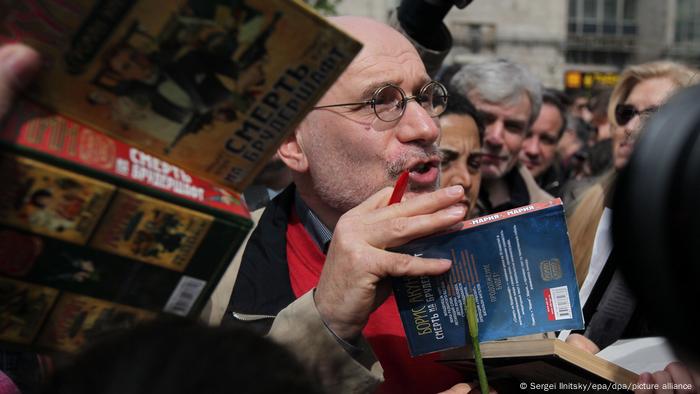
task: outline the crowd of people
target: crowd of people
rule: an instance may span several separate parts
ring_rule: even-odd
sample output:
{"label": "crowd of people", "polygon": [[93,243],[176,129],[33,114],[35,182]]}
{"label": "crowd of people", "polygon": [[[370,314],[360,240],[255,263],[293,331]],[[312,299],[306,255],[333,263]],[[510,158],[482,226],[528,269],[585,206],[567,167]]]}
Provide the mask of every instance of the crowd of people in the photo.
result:
{"label": "crowd of people", "polygon": [[[396,276],[440,275],[450,269],[450,261],[409,256],[388,251],[413,239],[450,229],[467,219],[561,196],[567,208],[570,237],[587,327],[579,332],[559,334],[561,339],[594,353],[621,338],[661,334],[619,274],[610,239],[610,200],[618,172],[626,166],[645,122],[677,91],[700,80],[692,67],[665,61],[629,66],[613,89],[597,89],[588,96],[569,97],[561,91],[545,88],[525,66],[504,59],[441,69],[434,77],[425,70],[435,70],[435,53],[393,27],[362,17],[337,17],[331,21],[364,44],[362,51],[276,152],[274,170],[284,172],[291,182],[274,199],[248,203],[264,207],[255,213],[257,225],[232,265],[234,273],[215,295],[205,317],[209,324],[236,327],[212,329],[194,324],[149,326],[97,346],[51,378],[45,392],[225,392],[270,392],[275,390],[297,392],[461,393],[476,392],[460,373],[436,361],[437,354],[411,358],[388,278]],[[26,46],[10,45],[0,48],[0,116],[8,111],[13,96],[26,85],[38,68],[39,56]],[[663,372],[642,375],[641,382],[700,381],[684,365],[672,364]],[[401,203],[387,206],[396,178],[407,169],[410,187]],[[627,303],[626,313],[610,313],[605,303]],[[0,374],[0,394],[11,393],[3,387],[12,374]],[[250,334],[251,330],[275,342]],[[610,293],[622,295],[611,301]]]}

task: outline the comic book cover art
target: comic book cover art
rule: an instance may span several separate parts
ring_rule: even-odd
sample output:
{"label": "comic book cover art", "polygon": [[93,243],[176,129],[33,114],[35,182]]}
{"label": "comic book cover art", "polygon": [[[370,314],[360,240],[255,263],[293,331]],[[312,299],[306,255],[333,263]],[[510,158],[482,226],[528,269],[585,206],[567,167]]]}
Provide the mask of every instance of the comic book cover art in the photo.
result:
{"label": "comic book cover art", "polygon": [[114,190],[113,186],[103,182],[51,166],[26,158],[0,152],[0,179],[13,179],[0,188],[0,223],[79,244],[85,244],[107,205]]}
{"label": "comic book cover art", "polygon": [[90,297],[68,293],[62,293],[46,325],[42,331],[37,342],[39,346],[66,352],[75,352],[87,343],[91,342],[107,331],[130,328],[140,321],[154,318],[156,314],[144,310],[97,299]]}
{"label": "comic book cover art", "polygon": [[0,276],[0,341],[5,341],[22,344],[29,344],[33,341],[47,314],[54,303],[58,294],[57,290],[20,281]]}
{"label": "comic book cover art", "polygon": [[35,47],[43,54],[47,64],[33,97],[63,115],[132,143],[149,152],[226,186],[241,191],[273,153],[281,140],[294,128],[358,52],[361,45],[300,4],[286,0],[182,0],[170,1],[78,0],[69,2],[49,0],[43,2],[5,1],[1,7],[0,41],[21,40]]}
{"label": "comic book cover art", "polygon": [[90,243],[92,247],[174,270],[182,273],[208,231],[213,220],[211,216],[161,201],[136,193],[120,189]]}

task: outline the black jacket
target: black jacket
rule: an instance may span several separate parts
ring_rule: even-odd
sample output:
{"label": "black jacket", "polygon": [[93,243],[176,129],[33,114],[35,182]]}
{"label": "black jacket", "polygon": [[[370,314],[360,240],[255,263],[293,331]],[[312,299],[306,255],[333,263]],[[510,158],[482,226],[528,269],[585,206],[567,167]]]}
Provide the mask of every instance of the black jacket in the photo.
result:
{"label": "black jacket", "polygon": [[[232,324],[238,322],[252,322],[256,330],[265,334],[272,322],[272,318],[296,299],[291,286],[286,253],[286,236],[288,219],[294,202],[295,186],[292,184],[277,196],[269,203],[246,245],[239,270],[226,313],[223,319],[223,324]],[[263,316],[270,316],[269,320]]]}

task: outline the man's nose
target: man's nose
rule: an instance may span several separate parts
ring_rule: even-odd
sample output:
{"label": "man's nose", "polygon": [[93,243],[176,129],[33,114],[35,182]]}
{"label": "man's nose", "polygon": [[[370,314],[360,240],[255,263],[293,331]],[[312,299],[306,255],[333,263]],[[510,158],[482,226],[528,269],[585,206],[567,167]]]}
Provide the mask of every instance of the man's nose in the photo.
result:
{"label": "man's nose", "polygon": [[422,146],[428,146],[434,144],[438,139],[440,135],[440,129],[437,123],[437,118],[432,118],[423,107],[414,101],[408,102],[404,113],[397,126],[397,138],[404,143],[416,143]]}
{"label": "man's nose", "polygon": [[539,156],[541,152],[538,137],[531,137],[523,140],[522,148],[525,154],[530,157],[535,157]]}
{"label": "man's nose", "polygon": [[485,135],[485,142],[490,145],[499,147],[504,144],[504,134],[505,130],[503,122],[499,120],[497,120],[492,123],[486,126]]}
{"label": "man's nose", "polygon": [[471,175],[467,169],[466,165],[462,165],[457,167],[453,173],[449,180],[449,186],[458,185],[462,186],[464,188],[465,196],[470,189],[471,189],[472,183]]}

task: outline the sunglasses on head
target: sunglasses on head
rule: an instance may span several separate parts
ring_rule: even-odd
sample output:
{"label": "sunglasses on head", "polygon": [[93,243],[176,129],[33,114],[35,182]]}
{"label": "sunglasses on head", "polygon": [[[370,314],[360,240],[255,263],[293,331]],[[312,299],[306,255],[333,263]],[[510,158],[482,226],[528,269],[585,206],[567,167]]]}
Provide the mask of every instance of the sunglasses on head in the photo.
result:
{"label": "sunglasses on head", "polygon": [[637,110],[633,105],[627,104],[618,104],[615,108],[615,120],[619,126],[624,126],[634,118],[634,116],[640,116],[640,120],[644,121],[652,114],[658,110],[659,106],[654,106],[641,110]]}

